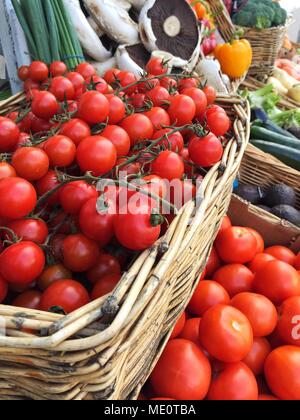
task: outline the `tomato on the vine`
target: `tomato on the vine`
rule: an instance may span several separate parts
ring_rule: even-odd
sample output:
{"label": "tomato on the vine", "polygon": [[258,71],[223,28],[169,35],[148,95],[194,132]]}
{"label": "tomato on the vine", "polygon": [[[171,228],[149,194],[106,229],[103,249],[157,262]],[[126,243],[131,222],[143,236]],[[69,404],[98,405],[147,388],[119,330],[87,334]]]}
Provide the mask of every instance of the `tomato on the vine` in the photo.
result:
{"label": "tomato on the vine", "polygon": [[182,126],[187,124],[191,124],[191,123],[194,118],[196,114],[196,106],[193,100],[189,96],[183,95],[175,95],[170,100],[170,105],[168,109],[168,113],[173,124],[176,124],[176,126]]}
{"label": "tomato on the vine", "polygon": [[22,218],[28,216],[34,209],[36,205],[37,201],[37,197],[36,192],[33,186],[29,182],[24,179],[20,178],[6,178],[0,180],[0,216],[12,220]]}
{"label": "tomato on the vine", "polygon": [[37,181],[42,178],[46,175],[49,169],[49,160],[48,156],[44,151],[39,148],[33,147],[22,147],[17,150],[14,154],[12,158],[12,164],[18,175],[19,176],[29,181]]}
{"label": "tomato on the vine", "polygon": [[208,104],[208,105],[212,105],[215,101],[217,97],[217,94],[215,89],[211,86],[207,86],[203,88],[203,92],[204,92],[207,98]]}
{"label": "tomato on the vine", "polygon": [[223,155],[223,147],[221,142],[213,133],[209,133],[209,134],[203,137],[193,137],[189,144],[189,155],[192,161],[197,165],[203,167],[210,167],[214,165],[220,161]]}
{"label": "tomato on the vine", "polygon": [[148,91],[146,95],[147,99],[151,101],[152,102],[154,107],[165,107],[170,99],[170,95],[167,89],[159,85],[152,89]]}
{"label": "tomato on the vine", "polygon": [[106,95],[106,97],[109,103],[109,108],[110,108],[109,112],[108,121],[110,125],[118,124],[125,118],[126,114],[126,108],[124,103],[121,98],[115,95]]}
{"label": "tomato on the vine", "polygon": [[154,58],[150,59],[146,66],[146,71],[150,74],[157,76],[165,74],[168,72],[168,63],[166,62],[161,58],[157,57],[152,57]]}
{"label": "tomato on the vine", "polygon": [[111,85],[116,82],[117,78],[118,80],[118,74],[122,71],[116,68],[112,68],[107,71],[106,72],[104,75],[104,79],[107,83]]}
{"label": "tomato on the vine", "polygon": [[149,140],[152,138],[154,130],[151,120],[147,116],[140,114],[134,114],[129,116],[122,121],[121,126],[128,134],[131,140],[131,145],[133,146],[145,140]]}
{"label": "tomato on the vine", "polygon": [[13,166],[6,162],[0,162],[0,180],[5,178],[16,177],[17,175],[15,170]]}
{"label": "tomato on the vine", "polygon": [[175,179],[181,179],[184,174],[184,164],[182,159],[177,153],[170,151],[162,151],[159,155],[152,163],[152,172],[157,175],[164,179],[171,181]]}
{"label": "tomato on the vine", "polygon": [[16,147],[20,135],[20,131],[17,125],[11,120],[7,118],[1,117],[0,118],[0,153],[4,153],[12,151]]}
{"label": "tomato on the vine", "polygon": [[117,153],[119,157],[123,156],[127,156],[130,150],[131,146],[131,142],[130,138],[128,134],[123,128],[116,125],[107,125],[103,132],[100,134],[104,137],[111,141],[112,143],[115,147],[117,151]]}
{"label": "tomato on the vine", "polygon": [[48,236],[49,231],[46,222],[41,219],[21,219],[17,220],[7,223],[7,227],[14,231],[17,236],[24,241],[29,241],[34,242],[41,245],[44,244]]}
{"label": "tomato on the vine", "polygon": [[21,81],[26,81],[29,77],[29,66],[21,66],[18,70],[18,76]]}
{"label": "tomato on the vine", "polygon": [[87,277],[89,281],[93,284],[94,284],[99,280],[104,277],[108,275],[118,274],[119,276],[121,273],[121,267],[119,261],[113,256],[112,255],[103,253],[99,257],[96,264],[87,272]]}
{"label": "tomato on the vine", "polygon": [[159,144],[163,145],[165,148],[178,153],[182,152],[184,148],[184,140],[182,134],[179,132],[177,132],[170,134],[172,131],[172,129],[164,129],[157,131],[154,135],[152,139],[156,140],[162,137],[165,137]]}
{"label": "tomato on the vine", "polygon": [[49,90],[57,99],[58,100],[62,102],[66,100],[69,100],[74,99],[75,95],[75,91],[74,87],[72,83],[68,78],[61,76],[57,76],[52,79]]}
{"label": "tomato on the vine", "polygon": [[74,162],[76,155],[76,147],[72,140],[66,136],[60,135],[56,135],[51,137],[45,142],[43,146],[43,150],[45,151],[49,158],[50,164],[52,167],[56,167],[61,168],[70,166]]}
{"label": "tomato on the vine", "polygon": [[58,188],[60,184],[59,180],[57,179],[57,175],[55,171],[53,170],[49,170],[45,176],[38,181],[37,180],[36,188],[37,192],[40,197],[52,191],[57,189],[57,191],[56,191],[50,195],[46,202],[50,205],[55,205],[58,201]]}
{"label": "tomato on the vine", "polygon": [[29,69],[29,78],[35,82],[41,82],[47,79],[49,74],[49,70],[47,65],[44,63],[40,61],[34,61],[30,64]]}
{"label": "tomato on the vine", "polygon": [[38,117],[43,119],[50,120],[54,115],[58,113],[59,109],[59,105],[56,98],[52,93],[44,91],[40,91],[42,92],[37,92],[34,96],[31,107],[33,113]]}
{"label": "tomato on the vine", "polygon": [[200,116],[206,111],[208,104],[207,98],[205,94],[202,90],[195,87],[190,87],[192,88],[185,88],[182,92],[182,94],[191,97],[193,100],[196,106],[196,112],[195,116],[196,118]]}
{"label": "tomato on the vine", "polygon": [[76,234],[68,236],[64,240],[62,246],[63,260],[66,267],[73,272],[78,272],[78,273],[87,271],[93,267],[97,262],[98,258],[100,254],[99,245],[94,241],[81,234]]}
{"label": "tomato on the vine", "polygon": [[66,213],[72,215],[78,215],[82,207],[88,200],[93,199],[98,199],[98,194],[94,186],[90,185],[84,181],[74,181],[62,187],[59,191],[59,200],[61,205]]}
{"label": "tomato on the vine", "polygon": [[91,136],[91,130],[88,124],[82,120],[78,119],[79,118],[74,118],[63,124],[59,132],[59,134],[65,136],[69,138],[73,141],[76,146],[78,146],[81,141],[86,138]]}
{"label": "tomato on the vine", "polygon": [[16,298],[12,303],[12,306],[23,308],[25,308],[35,310],[39,310],[40,308],[42,293],[36,290],[30,290],[24,292],[18,296]]}
{"label": "tomato on the vine", "polygon": [[96,71],[94,67],[90,64],[86,62],[82,63],[80,63],[76,68],[76,72],[82,75],[83,78],[86,79],[96,74]]}
{"label": "tomato on the vine", "polygon": [[119,282],[121,278],[121,275],[117,273],[118,274],[110,274],[99,279],[95,285],[92,292],[92,300],[95,300],[106,295],[107,295],[112,292]]}
{"label": "tomato on the vine", "polygon": [[145,116],[148,117],[151,122],[153,126],[154,130],[160,130],[167,126],[170,126],[171,123],[170,118],[167,111],[164,109],[160,107],[153,107],[152,109],[146,112],[145,111]]}
{"label": "tomato on the vine", "polygon": [[67,71],[67,67],[65,63],[61,61],[55,61],[50,64],[50,73],[52,77],[61,76],[63,76]]}
{"label": "tomato on the vine", "polygon": [[110,108],[109,103],[106,97],[101,93],[94,91],[89,91],[84,93],[79,100],[78,105],[78,117],[82,119],[86,122],[91,125],[99,124],[105,122],[109,116]]}
{"label": "tomato on the vine", "polygon": [[56,264],[54,265],[48,266],[42,273],[38,279],[37,284],[38,288],[42,291],[44,291],[51,285],[55,282],[59,280],[67,279],[72,277],[72,274],[70,270],[69,270],[61,264]]}

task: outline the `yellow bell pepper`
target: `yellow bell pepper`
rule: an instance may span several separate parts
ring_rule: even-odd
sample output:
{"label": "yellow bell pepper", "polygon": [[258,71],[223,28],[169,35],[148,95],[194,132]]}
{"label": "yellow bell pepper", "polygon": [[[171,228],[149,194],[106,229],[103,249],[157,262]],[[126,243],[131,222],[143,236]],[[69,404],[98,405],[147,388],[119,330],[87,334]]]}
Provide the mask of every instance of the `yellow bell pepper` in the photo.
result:
{"label": "yellow bell pepper", "polygon": [[215,52],[215,57],[219,60],[221,67],[223,73],[227,75],[232,79],[241,78],[249,69],[251,65],[253,56],[252,48],[248,40],[244,39],[239,40],[234,40],[233,42],[218,46]]}

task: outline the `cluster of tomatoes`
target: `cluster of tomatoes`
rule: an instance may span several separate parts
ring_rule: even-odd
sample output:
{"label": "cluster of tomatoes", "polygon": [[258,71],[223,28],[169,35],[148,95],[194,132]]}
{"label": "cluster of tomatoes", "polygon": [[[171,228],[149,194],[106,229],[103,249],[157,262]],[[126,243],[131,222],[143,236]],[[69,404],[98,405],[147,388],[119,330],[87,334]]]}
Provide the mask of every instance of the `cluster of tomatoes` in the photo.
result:
{"label": "cluster of tomatoes", "polygon": [[281,246],[275,246],[265,249],[264,241],[260,234],[252,229],[232,226],[230,219],[226,217],[217,238],[206,269],[186,311],[177,323],[165,350],[150,378],[149,384],[145,389],[145,395],[158,399],[199,400],[205,399],[212,400],[300,400],[300,252],[297,256],[288,248]]}
{"label": "cluster of tomatoes", "polygon": [[[95,299],[112,291],[135,253],[151,247],[168,226],[157,214],[167,189],[166,182],[178,179],[184,190],[191,190],[195,196],[195,181],[204,168],[209,168],[222,158],[224,142],[231,123],[224,109],[214,104],[217,92],[211,87],[199,88],[198,80],[189,76],[179,77],[167,74],[167,64],[155,57],[148,63],[146,76],[139,79],[131,72],[110,69],[103,78],[97,75],[93,66],[87,63],[80,64],[74,71],[68,72],[64,62],[54,62],[50,66],[36,61],[19,69],[19,77],[24,83],[26,98],[21,109],[0,118],[0,247],[0,302],[36,309],[49,310],[60,308],[64,313],[69,313]],[[141,201],[141,211],[136,214],[122,211],[110,199],[110,185],[104,192],[98,193],[96,186],[100,179],[118,180],[118,174],[125,171],[125,187],[115,186],[117,193],[123,188],[129,192],[137,180],[142,180],[142,186],[134,192],[144,197],[151,188],[152,195]],[[100,194],[104,196],[105,209],[96,209]]]}

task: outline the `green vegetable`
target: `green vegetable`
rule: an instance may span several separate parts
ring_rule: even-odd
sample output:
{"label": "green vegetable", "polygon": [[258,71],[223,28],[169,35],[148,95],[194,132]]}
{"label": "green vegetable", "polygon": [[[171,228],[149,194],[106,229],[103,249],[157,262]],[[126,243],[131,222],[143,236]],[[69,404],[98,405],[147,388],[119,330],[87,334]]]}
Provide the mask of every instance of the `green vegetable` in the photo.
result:
{"label": "green vegetable", "polygon": [[260,127],[255,126],[251,126],[251,138],[254,139],[262,140],[281,145],[284,145],[295,149],[300,151],[300,141],[297,139],[295,139],[278,134]]}
{"label": "green vegetable", "polygon": [[286,137],[289,137],[294,139],[298,139],[298,137],[297,137],[290,132],[280,127],[269,120],[263,121],[262,121],[257,120],[253,122],[252,126],[260,127],[270,131],[274,133],[280,134]]}
{"label": "green vegetable", "polygon": [[49,36],[51,40],[50,46],[51,52],[51,56],[52,61],[59,61],[60,59],[60,53],[59,49],[60,47],[60,43],[59,32],[56,20],[55,21],[55,16],[52,3],[51,0],[43,0],[43,3],[46,17],[48,24]]}
{"label": "green vegetable", "polygon": [[271,117],[276,115],[281,112],[276,106],[279,102],[281,98],[275,91],[273,86],[274,85],[270,84],[258,90],[253,92],[249,92],[248,97],[250,101],[252,108],[260,108],[264,109],[267,114]]}
{"label": "green vegetable", "polygon": [[293,148],[282,145],[279,145],[275,143],[271,143],[263,140],[253,140],[251,143],[258,148],[267,153],[271,154],[278,159],[289,166],[297,170],[300,170],[300,151]]}
{"label": "green vegetable", "polygon": [[278,114],[272,117],[272,121],[276,124],[283,128],[288,130],[289,128],[294,127],[300,127],[300,109],[294,109],[286,111],[285,111]]}
{"label": "green vegetable", "polygon": [[260,0],[259,2],[256,0],[249,0],[243,8],[243,4],[240,4],[241,8],[238,13],[233,16],[233,21],[236,25],[260,29],[267,29],[273,27],[280,26],[285,24],[287,19],[287,12],[277,3],[275,3],[271,0]]}

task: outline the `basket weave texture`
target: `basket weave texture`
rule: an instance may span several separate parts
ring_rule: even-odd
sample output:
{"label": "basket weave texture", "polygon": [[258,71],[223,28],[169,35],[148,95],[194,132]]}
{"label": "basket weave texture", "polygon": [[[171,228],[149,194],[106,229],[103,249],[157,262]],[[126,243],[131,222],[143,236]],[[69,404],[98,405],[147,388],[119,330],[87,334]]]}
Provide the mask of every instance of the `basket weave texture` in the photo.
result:
{"label": "basket weave texture", "polygon": [[[124,275],[111,296],[105,296],[66,316],[0,305],[0,319],[6,323],[6,336],[0,336],[0,399],[30,399],[61,400],[108,399],[112,400],[135,399],[158,359],[178,318],[186,306],[197,284],[200,274],[204,268],[223,217],[227,212],[235,179],[250,136],[250,105],[238,96],[221,96],[217,102],[227,110],[233,121],[232,135],[226,148],[222,162],[214,166],[205,177],[198,194],[202,199],[198,208],[192,200],[181,210],[163,238],[154,246],[140,255]],[[0,114],[15,108],[23,96],[0,104]]]}

